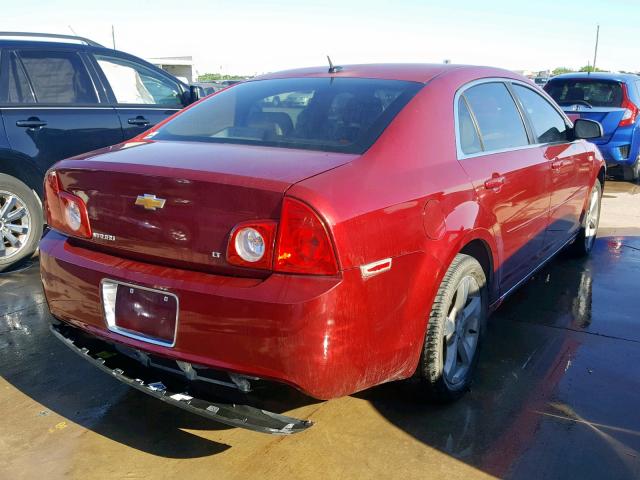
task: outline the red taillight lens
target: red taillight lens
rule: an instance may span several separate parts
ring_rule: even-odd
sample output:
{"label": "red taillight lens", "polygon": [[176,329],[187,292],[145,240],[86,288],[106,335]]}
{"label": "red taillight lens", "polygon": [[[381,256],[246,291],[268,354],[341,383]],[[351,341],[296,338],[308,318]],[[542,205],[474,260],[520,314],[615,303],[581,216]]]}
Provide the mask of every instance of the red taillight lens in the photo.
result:
{"label": "red taillight lens", "polygon": [[45,197],[45,210],[49,227],[60,232],[65,234],[82,238],[92,238],[92,233],[87,208],[83,200],[77,196],[62,190],[57,173],[54,171],[48,173],[44,183]]}
{"label": "red taillight lens", "polygon": [[276,256],[274,262],[274,270],[281,272],[307,274],[332,275],[338,272],[337,262],[333,246],[327,228],[319,216],[308,206],[304,203],[290,198],[284,198],[276,249]]}
{"label": "red taillight lens", "polygon": [[629,99],[627,87],[624,83],[620,86],[622,87],[623,98],[622,102],[621,107],[625,109],[623,116],[619,124],[620,127],[626,126],[634,124],[637,118],[639,111],[638,107]]}
{"label": "red taillight lens", "polygon": [[237,225],[233,230],[230,236],[227,251],[227,260],[230,264],[259,269],[271,269],[273,256],[275,235],[277,226],[276,222],[270,221],[261,221],[259,222],[248,222]]}

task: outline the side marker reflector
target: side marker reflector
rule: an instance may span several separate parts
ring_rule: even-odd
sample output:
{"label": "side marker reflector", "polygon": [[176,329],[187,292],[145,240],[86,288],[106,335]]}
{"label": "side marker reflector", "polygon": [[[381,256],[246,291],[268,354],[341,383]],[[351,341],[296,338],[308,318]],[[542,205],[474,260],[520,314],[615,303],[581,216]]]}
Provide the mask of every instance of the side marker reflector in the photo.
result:
{"label": "side marker reflector", "polygon": [[360,267],[362,278],[365,279],[372,277],[390,270],[392,265],[392,258],[387,258],[385,259],[367,264]]}

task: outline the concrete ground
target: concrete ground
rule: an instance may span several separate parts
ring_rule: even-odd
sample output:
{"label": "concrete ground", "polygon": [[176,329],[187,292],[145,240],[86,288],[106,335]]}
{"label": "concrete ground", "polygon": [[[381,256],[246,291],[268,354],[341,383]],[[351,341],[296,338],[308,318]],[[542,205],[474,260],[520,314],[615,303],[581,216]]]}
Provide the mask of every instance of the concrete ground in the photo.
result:
{"label": "concrete ground", "polygon": [[470,479],[492,477],[527,479],[605,478],[610,479],[640,478],[640,336],[637,288],[640,277],[640,186],[612,181],[606,186],[599,239],[590,259],[578,260],[560,256],[511,297],[492,318],[476,381],[471,392],[453,406],[435,406],[421,403],[414,386],[404,383],[387,384],[353,396],[289,408],[283,398],[283,411],[317,423],[306,432],[289,437],[274,437],[219,425],[169,406],[125,386],[86,363],[52,337],[47,328],[48,313],[40,284],[37,263],[22,271],[0,274],[0,479],[67,478],[99,479],[146,478],[202,479],[293,478],[309,479],[426,478]]}

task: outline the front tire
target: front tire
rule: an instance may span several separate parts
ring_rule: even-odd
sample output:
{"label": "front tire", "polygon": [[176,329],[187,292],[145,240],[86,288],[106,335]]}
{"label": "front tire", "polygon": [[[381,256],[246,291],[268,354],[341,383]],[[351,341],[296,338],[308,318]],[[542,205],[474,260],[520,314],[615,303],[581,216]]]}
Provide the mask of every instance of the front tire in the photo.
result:
{"label": "front tire", "polygon": [[601,207],[602,191],[602,185],[597,179],[591,191],[584,215],[581,227],[575,241],[569,247],[571,252],[576,256],[581,257],[589,255],[593,247],[597,234],[599,223]]}
{"label": "front tire", "polygon": [[439,288],[432,307],[419,366],[419,373],[427,395],[430,400],[437,402],[450,402],[457,399],[469,389],[478,360],[480,346],[486,324],[488,301],[486,276],[481,266],[475,258],[462,254],[458,254],[447,271]]}
{"label": "front tire", "polygon": [[0,174],[0,272],[5,270],[25,259],[31,257],[37,248],[43,231],[43,215],[39,201],[32,189],[18,179],[5,174]]}

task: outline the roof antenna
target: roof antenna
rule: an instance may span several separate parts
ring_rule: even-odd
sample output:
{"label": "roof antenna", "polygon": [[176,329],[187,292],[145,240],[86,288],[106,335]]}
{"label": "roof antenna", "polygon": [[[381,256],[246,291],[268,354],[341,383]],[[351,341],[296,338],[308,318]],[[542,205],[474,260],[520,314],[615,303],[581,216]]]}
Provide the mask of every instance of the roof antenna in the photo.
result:
{"label": "roof antenna", "polygon": [[327,59],[329,64],[329,68],[328,73],[337,73],[341,71],[342,71],[343,67],[339,66],[334,66],[329,56],[327,54]]}

